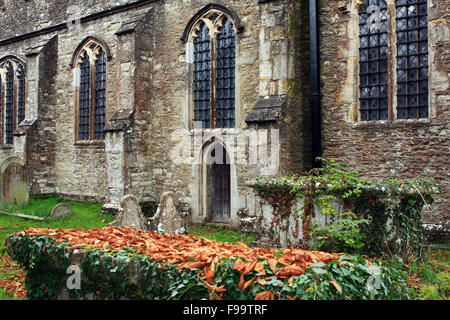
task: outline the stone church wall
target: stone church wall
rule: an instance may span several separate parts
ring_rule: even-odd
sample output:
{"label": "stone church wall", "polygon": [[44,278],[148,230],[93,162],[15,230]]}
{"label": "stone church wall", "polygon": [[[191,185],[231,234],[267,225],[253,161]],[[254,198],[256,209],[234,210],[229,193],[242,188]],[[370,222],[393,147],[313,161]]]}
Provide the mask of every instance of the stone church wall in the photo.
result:
{"label": "stone church wall", "polygon": [[[435,179],[442,187],[442,195],[424,217],[424,222],[447,223],[450,212],[448,206],[450,190],[449,158],[450,142],[449,136],[450,102],[449,70],[450,62],[449,18],[450,8],[447,0],[428,0],[428,25],[430,78],[429,82],[430,110],[429,118],[417,120],[368,121],[356,121],[355,116],[358,87],[358,70],[355,66],[359,56],[358,45],[358,29],[355,20],[359,1],[320,1],[321,47],[321,77],[323,100],[323,141],[324,157],[337,159],[349,164],[351,168],[370,178],[395,176],[402,178],[426,178]],[[394,1],[386,1],[390,10],[395,11]],[[395,64],[392,71],[395,75]]]}
{"label": "stone church wall", "polygon": [[[36,192],[60,194],[68,198],[109,202],[116,202],[125,194],[135,194],[140,201],[158,201],[163,192],[173,191],[179,200],[194,207],[201,183],[195,167],[174,162],[170,155],[177,144],[173,134],[178,130],[186,130],[190,139],[194,139],[189,111],[191,95],[191,67],[189,43],[180,39],[189,21],[197,11],[211,3],[204,0],[180,1],[176,0],[162,1],[127,0],[103,1],[19,1],[8,1],[1,13],[0,57],[10,54],[19,56],[27,64],[27,85],[26,126],[22,129],[26,137],[26,154],[30,178]],[[308,53],[307,8],[302,1],[281,1],[233,0],[217,2],[232,11],[240,18],[243,30],[237,34],[236,77],[236,129],[246,135],[261,129],[279,129],[280,145],[278,174],[302,171],[309,163],[308,140]],[[111,55],[107,62],[106,116],[108,129],[105,141],[76,141],[76,66],[71,65],[74,54],[87,35],[99,39],[108,47]],[[234,212],[243,207],[255,208],[255,197],[244,186],[248,180],[262,174],[260,163],[249,164],[245,162],[233,166],[232,199]],[[246,123],[247,118],[258,101],[270,97],[282,97],[283,104],[277,105],[280,116],[275,120]],[[249,155],[248,147],[240,146],[235,152],[247,159]],[[14,148],[2,148],[0,158],[17,153]],[[220,131],[225,139],[233,134],[233,129]]]}

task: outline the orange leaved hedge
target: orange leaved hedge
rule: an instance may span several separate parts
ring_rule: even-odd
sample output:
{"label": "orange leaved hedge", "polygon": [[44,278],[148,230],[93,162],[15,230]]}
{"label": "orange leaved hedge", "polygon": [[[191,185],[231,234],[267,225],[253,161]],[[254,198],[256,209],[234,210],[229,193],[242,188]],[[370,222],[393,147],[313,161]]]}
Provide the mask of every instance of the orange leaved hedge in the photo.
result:
{"label": "orange leaved hedge", "polygon": [[[311,288],[320,285],[323,296],[329,298],[374,297],[367,291],[366,282],[376,268],[367,260],[322,252],[308,251],[293,247],[284,249],[251,248],[240,242],[234,244],[222,243],[190,235],[172,235],[141,231],[128,228],[108,227],[104,228],[64,230],[58,229],[28,229],[7,238],[8,253],[27,270],[27,298],[38,299],[68,298],[112,299],[288,299],[311,298]],[[66,271],[75,263],[81,270],[81,287],[76,289],[67,287],[71,274]],[[321,297],[314,292],[312,298]],[[346,274],[350,275],[347,282]]]}

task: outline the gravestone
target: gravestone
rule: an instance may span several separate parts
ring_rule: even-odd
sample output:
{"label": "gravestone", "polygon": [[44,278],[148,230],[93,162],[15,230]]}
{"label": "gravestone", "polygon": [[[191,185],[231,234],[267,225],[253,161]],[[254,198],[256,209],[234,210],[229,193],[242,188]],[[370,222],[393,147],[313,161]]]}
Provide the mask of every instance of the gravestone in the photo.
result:
{"label": "gravestone", "polygon": [[52,209],[50,216],[54,218],[57,218],[70,216],[74,214],[74,213],[70,206],[66,204],[62,203],[58,204]]}
{"label": "gravestone", "polygon": [[120,208],[115,220],[108,225],[124,228],[122,227],[130,227],[135,229],[144,230],[148,230],[148,224],[147,220],[142,213],[138,200],[135,196],[131,195],[125,195],[120,202]]}
{"label": "gravestone", "polygon": [[187,218],[188,214],[188,210],[180,210],[176,207],[177,202],[173,193],[174,192],[166,192],[161,195],[161,200],[154,218],[155,218],[157,225],[157,231],[166,233],[171,234],[183,234],[187,233],[187,228],[188,220]]}
{"label": "gravestone", "polygon": [[29,188],[28,186],[26,168],[24,162],[20,158],[16,157],[11,157],[4,160],[0,167],[1,177],[0,175],[1,194],[2,202],[6,204],[12,204],[16,203],[17,205],[22,206],[27,204],[29,199]]}

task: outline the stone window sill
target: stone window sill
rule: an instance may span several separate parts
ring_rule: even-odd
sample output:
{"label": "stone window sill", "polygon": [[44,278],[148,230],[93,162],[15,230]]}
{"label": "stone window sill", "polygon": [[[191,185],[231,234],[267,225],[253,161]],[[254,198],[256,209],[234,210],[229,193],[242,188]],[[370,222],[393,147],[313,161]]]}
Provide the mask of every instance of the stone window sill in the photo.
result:
{"label": "stone window sill", "polygon": [[3,150],[14,149],[14,146],[11,144],[7,145],[1,145],[0,148],[1,149]]}
{"label": "stone window sill", "polygon": [[92,147],[103,148],[105,147],[105,143],[104,140],[87,140],[85,141],[77,141],[73,144],[77,147]]}
{"label": "stone window sill", "polygon": [[427,118],[421,119],[396,119],[392,121],[387,120],[367,121],[360,121],[353,123],[352,128],[354,129],[377,128],[385,127],[390,128],[404,128],[414,126],[429,126],[432,122],[433,119]]}

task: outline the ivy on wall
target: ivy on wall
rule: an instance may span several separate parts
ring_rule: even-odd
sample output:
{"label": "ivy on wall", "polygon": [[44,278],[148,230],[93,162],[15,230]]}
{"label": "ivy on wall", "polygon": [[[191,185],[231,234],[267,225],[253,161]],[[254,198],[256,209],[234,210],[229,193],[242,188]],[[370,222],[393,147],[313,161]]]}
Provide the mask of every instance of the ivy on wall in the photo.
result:
{"label": "ivy on wall", "polygon": [[[408,286],[404,272],[383,264],[356,256],[342,255],[333,261],[312,263],[302,274],[291,276],[281,276],[282,265],[278,267],[263,259],[259,262],[261,268],[247,269],[248,262],[245,258],[233,257],[222,257],[215,266],[212,274],[202,268],[180,269],[176,264],[153,260],[146,256],[128,248],[118,251],[105,252],[97,249],[87,248],[80,250],[80,265],[82,272],[80,288],[71,290],[65,295],[61,293],[67,290],[67,281],[70,275],[65,272],[70,264],[72,252],[68,243],[60,243],[47,236],[25,236],[13,235],[7,238],[8,251],[12,258],[27,270],[26,286],[28,299],[86,299],[99,300],[128,299],[207,300],[222,299],[227,300],[312,299],[316,300],[325,299],[342,300],[347,299],[412,299],[415,293]],[[377,283],[372,286],[372,279]]]}
{"label": "ivy on wall", "polygon": [[[432,204],[435,198],[440,192],[439,187],[434,181],[425,179],[412,179],[406,180],[394,178],[375,180],[359,178],[357,172],[348,170],[347,164],[319,158],[324,164],[323,168],[314,169],[301,176],[275,177],[259,177],[249,184],[263,199],[273,207],[274,215],[271,225],[281,226],[278,230],[285,228],[290,215],[300,216],[302,219],[303,235],[308,235],[303,241],[304,245],[321,250],[355,252],[374,255],[384,255],[400,257],[404,259],[420,255],[424,236],[421,222],[423,206]],[[315,207],[326,217],[327,222],[324,226],[314,225],[312,218],[316,216]],[[298,211],[291,210],[296,199],[303,199],[303,205]]]}

